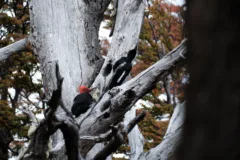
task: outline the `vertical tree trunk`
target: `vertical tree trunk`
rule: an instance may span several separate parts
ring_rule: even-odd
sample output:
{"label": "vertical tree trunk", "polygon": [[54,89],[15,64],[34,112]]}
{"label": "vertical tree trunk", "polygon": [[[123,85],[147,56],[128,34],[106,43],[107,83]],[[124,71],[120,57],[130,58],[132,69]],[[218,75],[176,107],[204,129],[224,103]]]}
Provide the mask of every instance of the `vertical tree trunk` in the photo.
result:
{"label": "vertical tree trunk", "polygon": [[8,158],[8,148],[9,144],[13,139],[13,138],[10,132],[7,128],[2,125],[4,124],[0,124],[0,159],[3,160],[7,160]]}
{"label": "vertical tree trunk", "polygon": [[190,75],[190,84],[187,89],[187,100],[186,117],[183,140],[178,152],[178,159],[191,160],[229,159],[240,159],[240,99],[240,79],[239,72],[240,66],[239,59],[235,57],[239,54],[239,49],[240,43],[239,39],[240,35],[239,29],[240,23],[238,14],[240,5],[239,1],[224,1],[214,0],[210,1],[206,0],[187,0],[187,19],[188,41],[188,68]]}
{"label": "vertical tree trunk", "polygon": [[[64,77],[62,92],[62,99],[68,109],[70,109],[72,105],[74,97],[78,94],[76,89],[80,85],[90,86],[101,68],[103,61],[100,52],[100,48],[98,36],[99,27],[102,20],[104,11],[110,2],[110,0],[106,0],[101,2],[88,2],[80,0],[61,1],[51,0],[31,0],[30,5],[31,33],[30,41],[34,52],[38,57],[41,66],[44,88],[47,98],[49,98],[53,90],[57,88],[56,83],[55,63],[58,62],[61,76]],[[53,139],[53,145],[57,144],[63,138],[59,130]],[[58,110],[58,114],[63,111]]]}
{"label": "vertical tree trunk", "polygon": [[[143,136],[138,127],[139,126],[135,126],[133,130],[128,134],[128,137],[130,149],[130,159],[133,160],[138,160],[139,156],[144,152],[144,148],[145,140]],[[124,123],[126,125],[136,116],[136,112],[137,108],[136,107],[132,107],[131,110],[130,110],[125,114]]]}
{"label": "vertical tree trunk", "polygon": [[103,13],[111,0],[107,0],[101,4],[92,2],[89,4],[79,0],[64,1],[46,0],[39,1],[37,0],[33,0],[30,5],[31,25],[31,36],[30,40],[34,50],[35,55],[36,53],[41,64],[41,69],[43,76],[44,88],[47,93],[48,97],[52,90],[56,88],[55,72],[54,65],[51,64],[58,60],[61,75],[64,77],[63,88],[63,99],[68,108],[70,108],[74,97],[77,93],[76,90],[79,85],[84,85],[89,86],[95,78],[96,74],[101,67],[103,60],[100,54],[100,48],[98,36],[99,27],[103,17]]}

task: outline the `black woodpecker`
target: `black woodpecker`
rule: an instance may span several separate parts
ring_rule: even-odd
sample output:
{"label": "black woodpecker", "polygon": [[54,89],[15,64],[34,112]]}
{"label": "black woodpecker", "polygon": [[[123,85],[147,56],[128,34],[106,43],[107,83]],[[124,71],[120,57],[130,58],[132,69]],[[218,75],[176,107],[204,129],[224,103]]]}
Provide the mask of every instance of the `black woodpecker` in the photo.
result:
{"label": "black woodpecker", "polygon": [[113,66],[113,76],[108,88],[109,90],[116,86],[117,86],[121,85],[130,72],[132,68],[132,61],[135,57],[136,53],[136,48],[130,51],[129,52],[127,56],[128,57],[123,57],[118,60]]}
{"label": "black woodpecker", "polygon": [[89,87],[83,86],[79,86],[79,90],[80,94],[77,95],[74,99],[74,103],[71,109],[72,114],[75,115],[76,118],[80,116],[82,114],[86,112],[90,107],[90,106],[93,102],[94,101],[90,93],[91,89],[87,88]]}

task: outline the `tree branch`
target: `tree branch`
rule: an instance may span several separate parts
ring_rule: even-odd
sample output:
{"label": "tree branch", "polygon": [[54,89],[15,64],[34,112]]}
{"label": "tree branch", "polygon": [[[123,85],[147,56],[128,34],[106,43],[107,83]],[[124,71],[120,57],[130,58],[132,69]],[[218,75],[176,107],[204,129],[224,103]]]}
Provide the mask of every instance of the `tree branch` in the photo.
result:
{"label": "tree branch", "polygon": [[[63,79],[60,75],[58,64],[57,62],[56,65],[56,71],[57,89],[53,91],[51,98],[47,103],[49,107],[45,112],[45,119],[39,124],[37,128],[33,131],[35,133],[30,134],[31,138],[31,141],[28,149],[24,151],[26,156],[26,153],[30,153],[27,157],[27,159],[32,159],[37,160],[44,159],[48,158],[50,149],[49,146],[51,142],[52,141],[49,141],[51,135],[52,135],[59,129],[62,131],[65,141],[68,159],[79,159],[78,144],[78,126],[74,119],[67,113],[68,114],[61,114],[55,115],[57,109],[61,102],[61,96]],[[25,111],[25,112],[31,116],[33,116],[31,114]]]}
{"label": "tree branch", "polygon": [[18,41],[14,43],[0,49],[0,61],[2,61],[6,59],[14,53],[22,51],[26,49],[27,49],[27,38],[25,38],[23,39]]}
{"label": "tree branch", "polygon": [[[114,123],[119,122],[127,111],[134,105],[136,101],[142,97],[152,89],[159,80],[163,78],[174,70],[179,65],[183,64],[184,60],[179,53],[185,54],[186,50],[186,39],[181,44],[160,60],[156,63],[144,71],[134,78],[130,80],[118,87],[115,87],[109,91],[105,93],[101,99],[96,105],[93,109],[90,110],[85,114],[89,116],[83,120],[81,124],[80,129],[80,135],[96,135],[102,133],[107,130],[108,130],[110,125]],[[86,143],[86,144],[82,143],[81,147],[84,153],[88,151],[87,149],[91,148],[93,144]],[[107,106],[105,107],[106,101],[110,101]],[[85,130],[81,130],[81,128],[85,128]],[[103,107],[106,110],[102,110]],[[79,119],[80,122],[83,119]]]}
{"label": "tree branch", "polygon": [[[133,129],[128,135],[128,139],[130,148],[130,159],[133,160],[137,160],[140,154],[144,151],[143,149],[145,140],[137,125]],[[136,112],[137,108],[136,107],[132,107],[130,111],[129,111],[125,114],[124,123],[126,125],[130,122],[132,118],[136,116]]]}
{"label": "tree branch", "polygon": [[97,136],[80,136],[79,140],[83,140],[94,141],[95,143],[99,143],[109,141],[112,137],[112,131],[109,130],[109,131],[103,134],[101,134]]}
{"label": "tree branch", "polygon": [[146,112],[144,111],[142,112],[136,117],[131,121],[130,122],[126,127],[125,127],[123,132],[128,133],[130,133],[132,130],[137,124],[138,123],[143,120],[146,115]]}
{"label": "tree branch", "polygon": [[119,60],[122,57],[128,55],[128,53],[132,50],[136,49],[137,47],[139,36],[140,33],[143,20],[144,10],[144,2],[141,1],[143,0],[135,0],[121,1],[117,0],[118,4],[117,13],[114,26],[114,30],[111,43],[111,47],[100,72],[92,85],[92,87],[96,87],[100,90],[98,94],[100,98],[105,91],[105,89],[109,83],[112,78],[113,74],[112,70],[107,76],[104,74],[108,64],[110,64],[112,67],[118,59]]}
{"label": "tree branch", "polygon": [[129,124],[123,128],[124,129],[119,131],[112,135],[114,136],[110,142],[94,157],[94,160],[105,160],[108,156],[114,152],[125,142],[126,142],[127,136],[132,130],[136,125],[139,122],[146,116],[146,112],[144,111],[136,117],[132,120],[131,120]]}
{"label": "tree branch", "polygon": [[24,106],[23,108],[19,108],[19,110],[20,110],[26,115],[30,118],[31,122],[35,124],[38,124],[38,122],[34,114],[33,115],[33,111],[32,113],[29,109],[28,111]]}

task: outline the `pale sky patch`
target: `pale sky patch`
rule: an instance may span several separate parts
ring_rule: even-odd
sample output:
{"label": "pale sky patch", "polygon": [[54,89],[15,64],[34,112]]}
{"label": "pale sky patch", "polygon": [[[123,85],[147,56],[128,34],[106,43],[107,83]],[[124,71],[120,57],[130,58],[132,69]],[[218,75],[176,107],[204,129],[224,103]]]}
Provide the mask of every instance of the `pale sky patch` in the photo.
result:
{"label": "pale sky patch", "polygon": [[110,29],[106,29],[102,27],[104,27],[108,24],[107,23],[106,21],[102,21],[101,26],[100,24],[99,35],[99,39],[102,40],[107,39],[110,43],[112,38],[110,37],[109,36],[109,35],[111,31]]}
{"label": "pale sky patch", "polygon": [[181,5],[185,4],[185,0],[165,0],[175,5]]}

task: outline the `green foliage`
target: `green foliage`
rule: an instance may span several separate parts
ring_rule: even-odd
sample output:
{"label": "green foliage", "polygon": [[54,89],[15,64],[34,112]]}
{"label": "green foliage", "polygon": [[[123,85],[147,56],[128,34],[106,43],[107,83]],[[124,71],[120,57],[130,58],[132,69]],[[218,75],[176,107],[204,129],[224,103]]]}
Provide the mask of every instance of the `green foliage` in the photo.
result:
{"label": "green foliage", "polygon": [[141,132],[145,138],[146,141],[145,142],[144,150],[147,151],[152,148],[160,144],[163,139],[163,135],[164,136],[167,129],[167,128],[169,121],[157,121],[154,116],[154,115],[149,112],[147,112],[147,115],[145,119],[138,124],[141,131]]}
{"label": "green foliage", "polygon": [[16,116],[14,112],[13,108],[10,107],[6,101],[0,100],[0,109],[1,107],[0,116],[0,127],[7,127],[7,129],[11,130],[12,135],[18,134],[18,137],[21,138],[27,138],[28,125],[27,127],[26,125],[28,122],[28,120],[26,116],[20,115]]}
{"label": "green foliage", "polygon": [[[30,51],[20,52],[13,55],[3,62],[0,62],[0,126],[5,126],[10,131],[12,135],[17,135],[18,138],[28,138],[27,135],[29,119],[24,115],[20,112],[18,108],[24,106],[36,113],[40,112],[42,109],[42,107],[35,103],[31,101],[30,95],[34,93],[38,95],[39,102],[41,100],[40,95],[42,94],[41,92],[42,84],[41,80],[34,80],[34,75],[39,71],[39,67],[37,59],[35,55]],[[11,1],[1,1],[0,4],[0,46],[1,48],[21,39],[26,37],[30,31],[29,10],[28,0],[15,0]]]}

